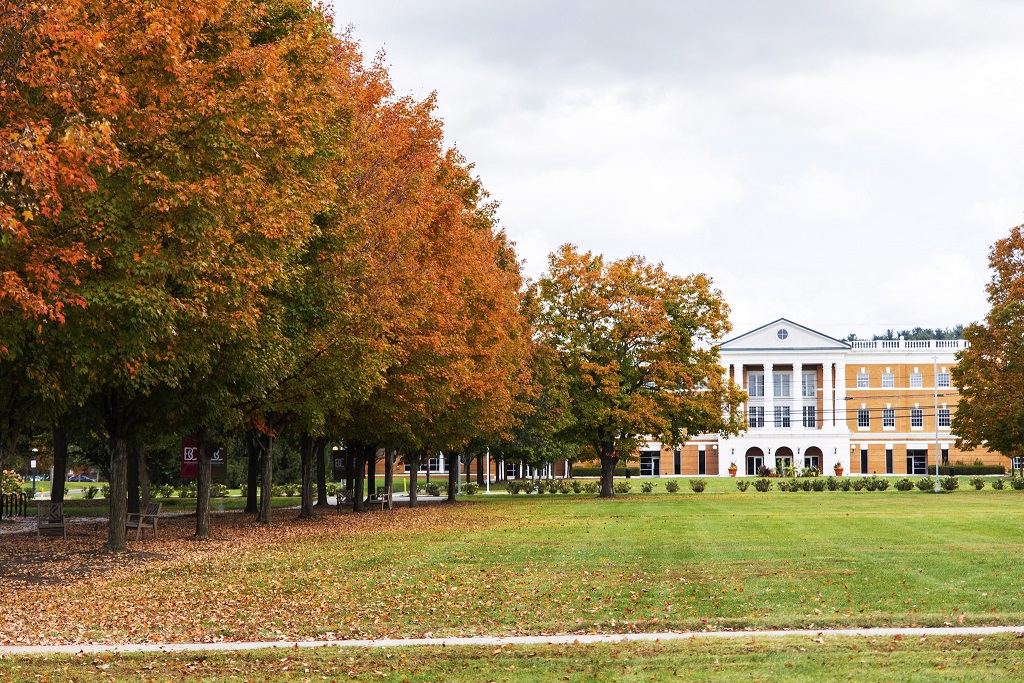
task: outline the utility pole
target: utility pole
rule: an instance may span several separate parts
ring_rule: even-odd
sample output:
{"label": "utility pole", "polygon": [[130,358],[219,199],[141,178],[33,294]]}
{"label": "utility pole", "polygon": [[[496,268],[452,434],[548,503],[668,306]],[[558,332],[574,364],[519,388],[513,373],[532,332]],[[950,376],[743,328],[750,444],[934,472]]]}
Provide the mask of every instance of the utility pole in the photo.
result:
{"label": "utility pole", "polygon": [[935,445],[936,449],[935,454],[936,461],[935,470],[935,480],[934,489],[935,493],[939,493],[940,486],[939,481],[940,448],[939,443],[938,408],[938,387],[937,356],[933,356],[934,411],[933,416],[935,427]]}

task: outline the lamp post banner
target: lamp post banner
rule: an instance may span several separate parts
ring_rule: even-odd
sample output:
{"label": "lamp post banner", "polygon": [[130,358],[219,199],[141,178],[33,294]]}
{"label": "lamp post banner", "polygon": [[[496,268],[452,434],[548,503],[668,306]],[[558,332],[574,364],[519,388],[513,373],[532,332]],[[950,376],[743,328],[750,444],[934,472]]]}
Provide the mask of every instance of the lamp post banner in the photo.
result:
{"label": "lamp post banner", "polygon": [[345,479],[345,469],[346,451],[340,450],[331,451],[332,455],[333,481],[339,481]]}
{"label": "lamp post banner", "polygon": [[[193,435],[187,435],[182,438],[181,449],[181,465],[180,476],[185,479],[197,479],[198,469],[199,444],[197,438]],[[211,455],[211,479],[222,481],[227,479],[226,454],[226,447],[221,444],[214,444],[214,449]]]}

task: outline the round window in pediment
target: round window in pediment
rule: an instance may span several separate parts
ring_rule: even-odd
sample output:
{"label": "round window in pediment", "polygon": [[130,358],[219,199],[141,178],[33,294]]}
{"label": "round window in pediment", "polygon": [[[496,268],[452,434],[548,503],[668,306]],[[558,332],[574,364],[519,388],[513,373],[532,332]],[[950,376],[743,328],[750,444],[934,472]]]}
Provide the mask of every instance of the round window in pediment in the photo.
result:
{"label": "round window in pediment", "polygon": [[777,332],[777,337],[780,341],[784,341],[788,338],[789,334],[788,330],[784,328],[780,328]]}

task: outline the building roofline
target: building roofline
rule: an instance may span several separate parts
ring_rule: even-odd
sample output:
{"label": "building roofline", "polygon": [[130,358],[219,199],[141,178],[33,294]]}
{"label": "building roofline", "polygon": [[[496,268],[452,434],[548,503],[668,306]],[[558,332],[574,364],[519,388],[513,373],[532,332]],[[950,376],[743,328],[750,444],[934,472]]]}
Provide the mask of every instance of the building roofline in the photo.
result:
{"label": "building roofline", "polygon": [[[780,323],[785,323],[789,325],[794,326],[810,333],[829,340],[847,349],[851,349],[851,344],[845,341],[837,339],[813,329],[782,317],[740,335],[724,341],[719,344],[720,347],[736,342],[748,336]],[[766,349],[749,349],[752,350],[768,350]],[[826,346],[819,350],[827,350]],[[774,349],[778,351],[783,349]]]}

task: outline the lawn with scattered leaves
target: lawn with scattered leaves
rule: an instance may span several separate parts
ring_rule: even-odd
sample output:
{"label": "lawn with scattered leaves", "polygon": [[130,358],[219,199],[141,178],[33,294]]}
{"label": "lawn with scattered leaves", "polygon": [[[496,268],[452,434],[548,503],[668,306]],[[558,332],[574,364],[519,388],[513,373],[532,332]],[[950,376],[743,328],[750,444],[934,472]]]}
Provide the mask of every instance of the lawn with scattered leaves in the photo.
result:
{"label": "lawn with scattered leaves", "polygon": [[845,637],[719,640],[715,639],[635,643],[450,648],[424,647],[393,649],[296,648],[220,653],[49,656],[44,658],[8,657],[0,660],[0,681],[88,682],[110,681],[204,683],[215,681],[393,681],[458,683],[468,681],[522,682],[539,681],[761,681],[780,680],[815,683],[839,679],[863,682],[924,681],[1020,681],[1024,656],[1024,639],[1005,635],[984,637],[875,638]]}
{"label": "lawn with scattered leaves", "polygon": [[465,503],[359,514],[330,512],[315,520],[297,521],[292,510],[278,512],[270,528],[255,525],[250,516],[230,512],[214,517],[214,541],[190,541],[194,520],[169,518],[158,540],[130,541],[131,553],[113,557],[102,551],[104,529],[74,529],[70,540],[0,535],[0,642],[9,644],[280,639],[575,633],[742,628],[1024,624],[1024,573],[1017,567],[1024,548],[1020,492],[967,492],[942,495],[891,492],[633,495],[610,501],[574,496],[492,496]]}

